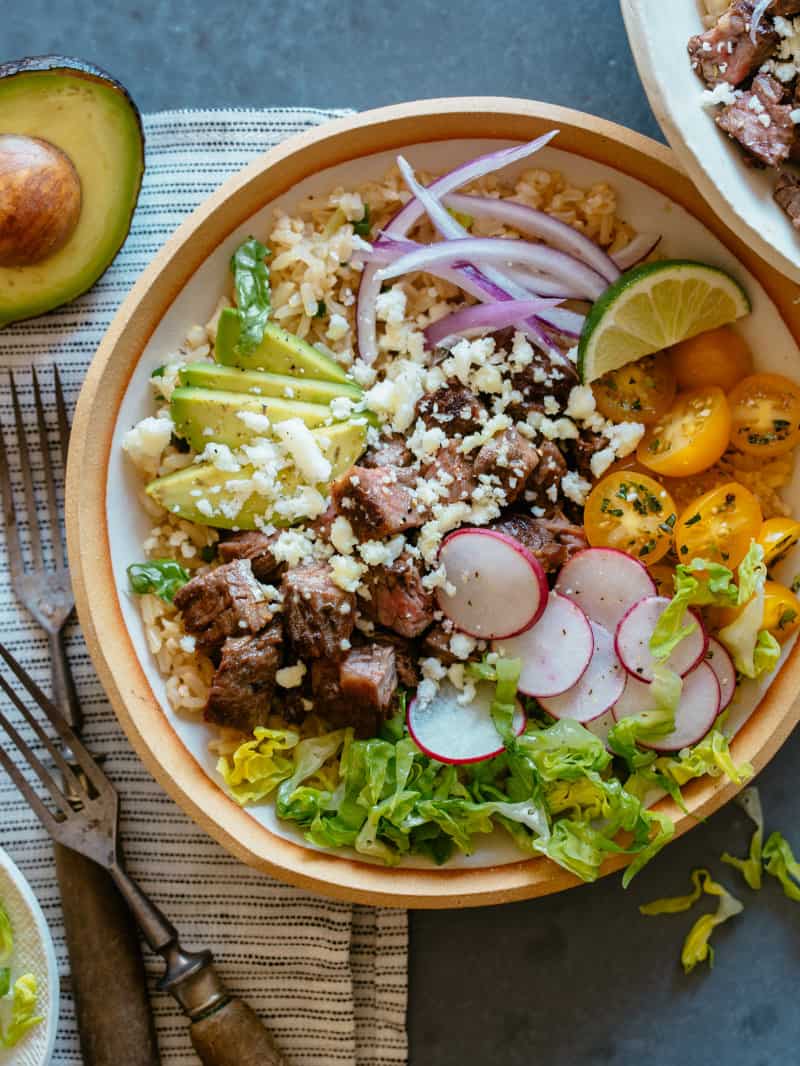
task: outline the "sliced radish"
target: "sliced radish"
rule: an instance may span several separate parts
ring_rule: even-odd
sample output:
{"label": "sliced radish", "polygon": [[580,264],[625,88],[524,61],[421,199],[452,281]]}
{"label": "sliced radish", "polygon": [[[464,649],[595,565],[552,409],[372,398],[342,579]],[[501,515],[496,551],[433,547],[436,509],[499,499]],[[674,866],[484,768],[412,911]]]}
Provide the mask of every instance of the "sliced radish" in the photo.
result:
{"label": "sliced radish", "polygon": [[600,717],[619,700],[626,683],[626,675],[614,651],[613,640],[608,630],[592,621],[591,626],[594,642],[594,648],[590,662],[577,684],[561,695],[540,699],[541,706],[555,718],[569,718],[585,723]]}
{"label": "sliced radish", "polygon": [[606,712],[598,718],[584,724],[586,729],[601,740],[605,747],[609,750],[608,741],[608,735],[611,729],[616,723],[612,709]]}
{"label": "sliced radish", "polygon": [[[644,746],[660,752],[674,752],[697,743],[707,734],[719,713],[720,697],[720,687],[713,670],[708,664],[702,662],[683,679],[683,688],[675,719],[675,728],[671,733],[648,743],[639,741]],[[613,711],[616,721],[656,709],[650,685],[629,676],[623,695],[614,706]]]}
{"label": "sliced radish", "polygon": [[575,554],[562,568],[555,585],[555,590],[578,604],[592,621],[597,623],[613,634],[628,609],[640,600],[656,593],[656,586],[643,564],[621,551],[609,548],[589,548]]}
{"label": "sliced radish", "polygon": [[[630,608],[619,624],[615,638],[616,652],[626,671],[639,680],[648,683],[653,681],[653,672],[656,662],[650,650],[650,640],[656,625],[662,614],[671,601],[667,597],[649,596]],[[704,657],[707,649],[708,637],[700,617],[692,611],[686,610],[681,620],[681,628],[696,622],[696,629],[678,644],[665,662],[667,667],[682,677],[689,673]]]}
{"label": "sliced radish", "polygon": [[[449,681],[443,681],[432,700],[424,702],[416,698],[410,703],[407,714],[407,723],[410,734],[418,746],[426,755],[443,763],[464,764],[483,760],[502,754],[504,746],[491,715],[491,706],[494,695],[494,685],[486,682],[477,685],[475,698],[467,704],[459,704],[458,697],[462,694]],[[526,715],[518,702],[513,722],[514,733],[519,736],[525,728]]]}
{"label": "sliced radish", "polygon": [[735,693],[737,681],[736,671],[730,655],[727,650],[719,641],[713,637],[709,639],[705,660],[714,672],[720,687],[720,704],[719,713],[725,710],[731,702]]}
{"label": "sliced radish", "polygon": [[440,608],[459,630],[474,637],[486,639],[501,639],[517,635],[534,625],[544,611],[548,595],[548,586],[543,569],[537,558],[516,539],[497,531],[480,528],[465,528],[450,534],[441,546],[439,558],[445,569],[448,584],[455,588],[453,595],[440,588],[437,594]]}
{"label": "sliced radish", "polygon": [[525,694],[537,697],[547,697],[559,695],[577,683],[590,662],[594,646],[594,640],[590,624],[582,609],[562,595],[550,594],[543,614],[533,627],[518,636],[494,642],[493,649],[506,657],[522,659],[522,668],[518,688]]}

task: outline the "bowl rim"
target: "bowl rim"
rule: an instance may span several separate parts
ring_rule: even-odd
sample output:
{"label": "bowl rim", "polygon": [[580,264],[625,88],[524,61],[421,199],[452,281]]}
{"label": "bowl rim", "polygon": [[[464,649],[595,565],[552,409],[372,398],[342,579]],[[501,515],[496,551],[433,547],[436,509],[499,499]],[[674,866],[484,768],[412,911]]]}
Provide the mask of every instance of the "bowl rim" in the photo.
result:
{"label": "bowl rim", "polygon": [[[637,71],[658,124],[681,164],[713,210],[723,218],[727,214],[730,222],[747,235],[747,239],[765,261],[784,273],[795,283],[800,283],[800,235],[797,239],[797,251],[793,257],[775,247],[749,219],[743,204],[735,199],[717,180],[707,156],[690,145],[677,111],[669,104],[670,94],[664,92],[662,84],[654,69],[652,39],[647,18],[647,5],[638,0],[620,0],[623,19]],[[709,123],[709,136],[719,134],[710,115],[705,115]],[[774,211],[779,213],[781,209],[773,200]],[[702,29],[698,10],[698,30]],[[785,226],[792,227],[788,217]],[[698,95],[702,86],[698,80]],[[746,167],[743,158],[739,166]]]}
{"label": "bowl rim", "polygon": [[[349,901],[383,906],[433,908],[496,904],[552,893],[583,882],[545,858],[525,858],[510,864],[476,869],[385,867],[307,848],[273,833],[236,804],[201,768],[170,726],[140,666],[123,619],[112,567],[106,516],[106,485],[112,438],[120,403],[146,343],[173,299],[215,247],[252,214],[313,173],[357,157],[415,144],[460,139],[529,140],[557,124],[561,131],[554,146],[629,174],[685,208],[711,230],[762,283],[796,340],[800,341],[800,305],[795,304],[796,286],[769,266],[719,219],[679,168],[670,150],[647,137],[595,116],[556,105],[501,97],[455,97],[393,105],[334,120],[281,142],[228,180],[183,222],[147,267],[118,310],[87,372],[74,417],[66,480],[67,541],[78,614],[93,663],[125,733],[150,772],[186,813],[231,853],[249,865],[299,887]],[[794,698],[800,686],[800,645],[795,646],[754,713],[732,742],[733,755],[760,770],[783,743],[800,717]],[[672,816],[679,836],[731,798],[739,789],[727,780],[706,778],[691,783],[685,790],[689,816],[668,799],[656,808]],[[625,855],[613,855],[601,868],[604,875],[625,865]]]}

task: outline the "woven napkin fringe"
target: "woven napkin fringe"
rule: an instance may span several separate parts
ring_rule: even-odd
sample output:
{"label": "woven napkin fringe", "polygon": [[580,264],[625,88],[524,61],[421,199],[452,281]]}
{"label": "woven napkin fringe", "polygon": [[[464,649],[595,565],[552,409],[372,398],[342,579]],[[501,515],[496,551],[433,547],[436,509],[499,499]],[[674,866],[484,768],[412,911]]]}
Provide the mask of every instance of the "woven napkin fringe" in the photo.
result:
{"label": "woven napkin fringe", "polygon": [[[69,637],[69,654],[87,719],[86,738],[91,749],[106,756],[106,769],[122,793],[122,828],[129,868],[180,930],[187,948],[212,947],[226,981],[267,1018],[293,1066],[392,1066],[406,1062],[407,920],[404,910],[381,910],[321,899],[272,880],[239,864],[193,824],[151,779],[125,739],[93,671],[77,625]],[[33,399],[27,369],[34,364],[41,371],[47,394],[48,366],[57,361],[72,407],[89,363],[121,299],[176,225],[229,175],[284,138],[344,113],[313,109],[166,111],[144,117],[148,167],[133,227],[120,256],[94,289],[69,307],[33,321],[12,326],[0,333],[0,366],[15,369],[30,433],[34,432]],[[32,882],[54,936],[64,988],[61,1019],[53,1066],[80,1066],[81,1060],[71,997],[58,890],[49,840],[15,789],[3,775],[0,779],[0,840]],[[4,534],[0,528],[0,637],[46,688],[50,685],[46,641],[11,593]],[[164,1066],[196,1066],[185,1021],[170,998],[157,993],[154,984],[163,969],[159,959],[149,955],[146,960]],[[0,417],[6,427],[12,424],[7,376],[0,372]],[[36,490],[42,489],[41,455],[32,454]],[[21,491],[17,454],[8,457],[16,491]],[[51,402],[45,413],[55,440],[55,411]]]}

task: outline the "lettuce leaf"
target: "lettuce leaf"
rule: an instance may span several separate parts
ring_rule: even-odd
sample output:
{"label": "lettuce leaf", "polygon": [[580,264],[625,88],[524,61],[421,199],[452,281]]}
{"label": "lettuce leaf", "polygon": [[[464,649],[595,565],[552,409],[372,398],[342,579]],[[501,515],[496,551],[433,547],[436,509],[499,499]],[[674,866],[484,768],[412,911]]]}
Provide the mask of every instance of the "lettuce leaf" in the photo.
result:
{"label": "lettuce leaf", "polygon": [[13,929],[8,915],[2,904],[0,904],[0,965],[4,966],[10,961],[14,946]]}
{"label": "lettuce leaf", "polygon": [[242,806],[262,800],[275,790],[281,782],[292,776],[294,765],[292,757],[288,754],[298,743],[300,735],[290,730],[275,730],[259,727],[254,732],[254,739],[243,743],[230,755],[224,755],[218,760],[217,771],[223,778],[230,794]]}
{"label": "lettuce leaf", "polygon": [[36,1015],[38,987],[36,979],[33,974],[28,973],[21,976],[13,984],[12,1017],[7,1029],[0,1028],[0,1037],[5,1048],[14,1048],[25,1035],[29,1031],[44,1020],[42,1015]]}
{"label": "lettuce leaf", "polygon": [[620,720],[609,730],[608,743],[612,750],[625,760],[630,770],[634,772],[651,764],[657,757],[651,750],[643,751],[638,745],[642,742],[647,743],[669,734],[675,727],[675,716],[682,692],[682,682],[679,676],[661,663],[657,663],[654,669],[654,678],[649,690],[655,700],[656,708],[643,710],[640,714]]}
{"label": "lettuce leaf", "polygon": [[265,261],[270,254],[269,249],[252,236],[242,243],[233,254],[230,265],[233,273],[237,312],[240,326],[237,348],[240,354],[249,354],[261,344],[270,312],[270,294],[269,271]]}
{"label": "lettuce leaf", "polygon": [[707,775],[715,778],[725,774],[732,783],[739,785],[743,784],[753,776],[753,768],[748,762],[738,766],[734,764],[729,748],[729,742],[716,724],[705,738],[692,747],[682,750],[677,756],[661,757],[655,761],[655,768],[680,786],[693,779]]}
{"label": "lettuce leaf", "polygon": [[796,859],[789,844],[779,832],[773,832],[764,845],[762,855],[766,872],[779,880],[787,897],[793,901],[800,902],[800,864]]}
{"label": "lettuce leaf", "polygon": [[154,594],[166,602],[172,603],[176,592],[189,581],[189,574],[176,560],[153,560],[142,563],[134,563],[126,568],[131,588],[136,595]]}
{"label": "lettuce leaf", "polygon": [[713,967],[714,951],[710,943],[710,937],[716,927],[743,910],[743,904],[737,899],[721,884],[713,880],[709,871],[704,868],[692,871],[693,890],[686,896],[659,899],[639,907],[641,913],[648,916],[681,913],[691,908],[699,899],[702,893],[718,897],[720,901],[716,913],[702,915],[694,924],[684,942],[681,954],[681,961],[686,974],[691,973],[698,964],[707,960]]}
{"label": "lettuce leaf", "polygon": [[736,797],[736,801],[745,811],[755,824],[756,828],[751,838],[749,853],[746,858],[738,858],[726,852],[721,856],[723,862],[739,870],[748,886],[754,890],[759,890],[762,885],[762,847],[764,827],[763,814],[758,789],[754,787],[745,790]]}

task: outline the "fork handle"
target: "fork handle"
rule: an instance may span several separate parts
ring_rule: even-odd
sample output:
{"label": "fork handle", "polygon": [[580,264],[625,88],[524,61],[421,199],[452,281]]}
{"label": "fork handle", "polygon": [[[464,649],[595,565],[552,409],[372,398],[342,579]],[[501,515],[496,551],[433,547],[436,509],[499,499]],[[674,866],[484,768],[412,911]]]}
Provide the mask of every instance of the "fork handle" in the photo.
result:
{"label": "fork handle", "polygon": [[83,716],[78,699],[73,677],[64,645],[63,630],[48,634],[48,638],[50,654],[53,698],[58,709],[75,731],[80,735],[83,722]]}
{"label": "fork handle", "polygon": [[192,1045],[205,1066],[289,1066],[275,1045],[269,1032],[254,1011],[242,999],[234,998],[224,1003],[220,1008],[206,1017],[192,1023],[190,1030]]}

